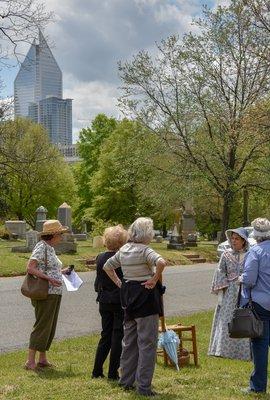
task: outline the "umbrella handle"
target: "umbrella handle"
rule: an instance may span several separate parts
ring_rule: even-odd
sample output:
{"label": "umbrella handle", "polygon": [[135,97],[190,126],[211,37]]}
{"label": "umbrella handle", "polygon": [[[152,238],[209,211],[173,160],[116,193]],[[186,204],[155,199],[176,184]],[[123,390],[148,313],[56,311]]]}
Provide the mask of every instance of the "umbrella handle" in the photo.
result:
{"label": "umbrella handle", "polygon": [[162,332],[166,332],[166,329],[165,318],[166,317],[162,316],[160,317],[161,327]]}

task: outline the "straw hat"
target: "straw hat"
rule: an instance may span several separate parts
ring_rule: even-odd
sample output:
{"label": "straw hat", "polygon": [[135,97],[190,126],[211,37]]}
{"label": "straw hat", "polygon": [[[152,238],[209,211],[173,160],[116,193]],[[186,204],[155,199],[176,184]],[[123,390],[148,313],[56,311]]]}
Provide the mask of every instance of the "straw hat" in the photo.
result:
{"label": "straw hat", "polygon": [[68,232],[69,230],[69,228],[65,226],[61,226],[63,225],[57,220],[46,220],[43,225],[43,229],[41,233],[39,234],[42,236],[47,235],[51,235]]}

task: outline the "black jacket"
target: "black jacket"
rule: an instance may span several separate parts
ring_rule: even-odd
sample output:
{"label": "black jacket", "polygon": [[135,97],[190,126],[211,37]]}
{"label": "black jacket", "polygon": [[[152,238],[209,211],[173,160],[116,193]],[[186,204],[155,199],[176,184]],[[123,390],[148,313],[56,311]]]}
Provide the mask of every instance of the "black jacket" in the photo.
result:
{"label": "black jacket", "polygon": [[160,284],[159,280],[154,289],[147,289],[143,286],[141,281],[129,281],[127,282],[123,281],[121,289],[121,301],[122,307],[125,312],[125,320],[129,320],[156,314],[163,315],[163,307],[162,296],[165,291],[165,287]]}
{"label": "black jacket", "polygon": [[[94,285],[95,286],[95,290],[98,294],[96,301],[100,303],[112,304],[116,304],[120,305],[120,290],[109,277],[103,269],[103,267],[107,260],[115,254],[115,252],[108,251],[98,255],[96,261],[96,273],[97,273]],[[121,268],[117,268],[115,272],[122,281],[123,275]]]}

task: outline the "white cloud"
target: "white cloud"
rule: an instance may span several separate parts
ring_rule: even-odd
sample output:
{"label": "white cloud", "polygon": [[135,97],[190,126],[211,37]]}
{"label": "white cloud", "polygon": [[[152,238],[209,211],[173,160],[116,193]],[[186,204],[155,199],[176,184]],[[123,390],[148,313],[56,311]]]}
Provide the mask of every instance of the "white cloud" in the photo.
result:
{"label": "white cloud", "polygon": [[120,113],[117,107],[117,100],[119,93],[117,86],[109,83],[96,81],[84,82],[78,80],[71,75],[67,77],[68,87],[64,91],[64,98],[73,98],[73,139],[75,142],[78,138],[78,134],[79,130],[87,126],[90,126],[92,120],[98,113],[104,113],[109,116],[119,117]]}
{"label": "white cloud", "polygon": [[[83,127],[89,125],[92,118],[99,112],[103,112],[109,115],[119,116],[116,103],[119,95],[118,86],[120,86],[117,67],[117,61],[130,59],[132,55],[143,49],[154,51],[155,43],[172,34],[182,34],[193,29],[191,25],[192,18],[200,14],[201,6],[206,0],[77,0],[46,0],[47,9],[55,12],[55,22],[50,24],[44,33],[49,36],[49,44],[54,43],[52,51],[63,73],[64,91],[64,96],[73,98],[73,114],[74,134]],[[214,0],[210,0],[212,6]]]}
{"label": "white cloud", "polygon": [[215,3],[214,9],[215,8],[217,8],[219,6],[227,6],[232,2],[229,0],[216,0]]}
{"label": "white cloud", "polygon": [[177,33],[181,34],[192,29],[191,24],[192,18],[199,13],[201,8],[199,0],[192,0],[188,2],[183,0],[114,0],[107,1],[89,0],[47,0],[46,7],[55,11],[55,23],[50,25],[48,29],[49,36],[56,43],[53,52],[63,72],[64,84],[64,96],[73,98],[73,110],[74,140],[77,136],[78,130],[90,124],[92,118],[101,111],[109,115],[119,116],[120,112],[117,108],[118,87],[120,84],[118,76],[117,61],[128,59],[142,49],[153,50],[155,43],[168,36]]}

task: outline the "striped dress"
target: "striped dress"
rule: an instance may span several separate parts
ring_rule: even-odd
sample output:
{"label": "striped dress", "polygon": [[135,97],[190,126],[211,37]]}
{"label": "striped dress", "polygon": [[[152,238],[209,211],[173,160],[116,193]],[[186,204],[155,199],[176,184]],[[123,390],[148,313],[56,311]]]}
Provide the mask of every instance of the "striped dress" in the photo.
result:
{"label": "striped dress", "polygon": [[107,260],[103,268],[110,270],[114,270],[121,267],[123,273],[123,277],[125,281],[145,281],[151,278],[154,273],[155,266],[159,259],[162,259],[162,257],[147,245],[140,243],[129,242],[120,248],[120,249],[114,256]]}

